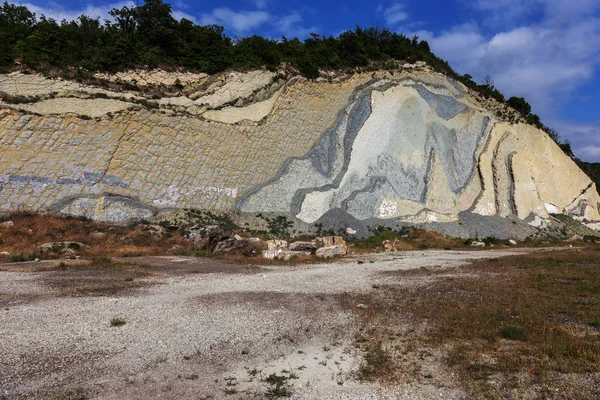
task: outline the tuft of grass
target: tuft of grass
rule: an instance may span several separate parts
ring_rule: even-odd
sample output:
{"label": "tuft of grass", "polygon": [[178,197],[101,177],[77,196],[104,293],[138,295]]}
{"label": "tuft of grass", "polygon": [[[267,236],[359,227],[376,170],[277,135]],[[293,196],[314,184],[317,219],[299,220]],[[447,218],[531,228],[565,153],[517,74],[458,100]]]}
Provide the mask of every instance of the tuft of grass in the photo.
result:
{"label": "tuft of grass", "polygon": [[392,364],[392,358],[388,351],[383,346],[382,342],[373,343],[367,344],[364,348],[363,360],[359,367],[358,374],[359,379],[366,381],[374,381],[378,379],[388,371]]}
{"label": "tuft of grass", "polygon": [[22,255],[24,254],[18,254],[16,255],[12,255],[11,258],[11,262],[25,262],[26,260],[26,258]]}
{"label": "tuft of grass", "polygon": [[291,396],[292,392],[291,391],[290,380],[294,379],[298,379],[297,375],[292,373],[288,371],[282,371],[281,376],[274,373],[263,379],[263,382],[269,385],[265,393],[267,398],[274,398],[287,397]]}
{"label": "tuft of grass", "polygon": [[123,318],[117,317],[115,317],[110,320],[110,326],[113,327],[118,327],[122,326],[126,324],[126,322]]}
{"label": "tuft of grass", "polygon": [[527,337],[525,330],[523,328],[515,326],[507,326],[509,327],[502,328],[500,334],[502,338],[511,340],[520,341],[526,341]]}

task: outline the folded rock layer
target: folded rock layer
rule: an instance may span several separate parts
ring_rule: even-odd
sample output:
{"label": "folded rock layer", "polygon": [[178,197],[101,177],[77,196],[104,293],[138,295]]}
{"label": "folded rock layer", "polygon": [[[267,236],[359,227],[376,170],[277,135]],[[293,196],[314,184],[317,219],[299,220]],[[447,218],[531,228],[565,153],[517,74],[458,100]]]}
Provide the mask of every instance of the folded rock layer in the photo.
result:
{"label": "folded rock layer", "polygon": [[[7,100],[0,103],[0,211],[51,211],[118,223],[148,218],[164,210],[189,208],[247,213],[281,213],[312,225],[333,212],[356,221],[398,221],[408,223],[456,223],[464,214],[516,218],[540,225],[551,214],[565,213],[582,220],[600,221],[598,193],[594,184],[545,133],[529,125],[508,123],[462,85],[426,68],[401,71],[362,73],[336,80],[312,82],[301,78],[281,79],[271,72],[228,73],[216,79],[199,76],[202,81],[189,94],[147,100],[143,107],[139,95],[125,94],[39,77],[13,74],[0,78],[0,92]],[[17,96],[29,96],[27,102],[10,102]],[[154,101],[156,110],[145,107]]]}

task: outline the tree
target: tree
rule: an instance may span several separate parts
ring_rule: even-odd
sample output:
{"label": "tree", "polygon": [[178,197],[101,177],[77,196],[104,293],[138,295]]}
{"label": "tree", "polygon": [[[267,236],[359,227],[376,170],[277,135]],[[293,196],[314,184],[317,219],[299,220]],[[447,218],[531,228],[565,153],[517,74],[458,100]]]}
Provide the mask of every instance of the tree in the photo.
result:
{"label": "tree", "polygon": [[524,117],[527,117],[531,112],[531,105],[522,97],[516,97],[512,96],[506,103],[506,104],[514,109],[518,112]]}
{"label": "tree", "polygon": [[553,128],[546,128],[545,130],[549,137],[556,143],[560,145],[561,143],[560,139],[560,135],[558,131]]}
{"label": "tree", "polygon": [[4,2],[0,9],[0,65],[8,65],[13,63],[17,55],[15,49],[16,44],[21,40],[25,39],[32,31],[36,23],[35,14],[31,13],[25,6],[18,6]]}
{"label": "tree", "polygon": [[495,85],[493,79],[490,74],[486,74],[484,78],[484,80],[483,85],[491,89],[495,88]]}
{"label": "tree", "polygon": [[559,145],[560,147],[566,155],[568,155],[570,158],[575,159],[575,156],[572,150],[570,142],[567,139],[564,143],[560,143]]}

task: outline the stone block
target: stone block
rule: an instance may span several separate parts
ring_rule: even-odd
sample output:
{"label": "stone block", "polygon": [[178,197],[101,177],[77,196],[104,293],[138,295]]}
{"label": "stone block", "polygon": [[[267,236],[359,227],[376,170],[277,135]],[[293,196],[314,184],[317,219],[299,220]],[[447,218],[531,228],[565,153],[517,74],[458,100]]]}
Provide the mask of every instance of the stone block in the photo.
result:
{"label": "stone block", "polygon": [[337,245],[333,245],[335,246],[321,247],[316,250],[316,255],[317,257],[327,259],[332,258],[337,256],[341,256],[346,254],[346,250],[344,247]]}

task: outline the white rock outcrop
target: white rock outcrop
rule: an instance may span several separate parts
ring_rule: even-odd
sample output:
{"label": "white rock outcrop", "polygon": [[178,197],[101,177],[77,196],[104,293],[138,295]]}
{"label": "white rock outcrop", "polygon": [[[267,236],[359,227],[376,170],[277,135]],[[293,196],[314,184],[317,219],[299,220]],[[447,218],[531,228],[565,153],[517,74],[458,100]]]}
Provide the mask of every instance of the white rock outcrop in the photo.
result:
{"label": "white rock outcrop", "polygon": [[[466,87],[422,65],[398,70],[359,73],[325,81],[310,81],[299,77],[283,80],[284,75],[264,70],[224,73],[214,76],[138,71],[117,77],[137,84],[167,86],[179,79],[184,87],[180,92],[167,90],[163,99],[140,92],[117,92],[35,74],[14,73],[0,76],[0,211],[26,210],[59,212],[113,222],[147,219],[160,211],[189,208],[248,213],[279,213],[308,225],[335,218],[335,227],[361,236],[384,221],[432,226],[456,226],[455,234],[482,237],[495,234],[480,227],[492,220],[510,226],[520,220],[526,232],[548,225],[551,214],[567,214],[593,228],[600,226],[599,197],[595,185],[545,133],[527,124],[506,122],[495,113],[505,108],[470,92]],[[508,231],[504,238],[523,238]],[[269,251],[285,250],[279,245]]]}

